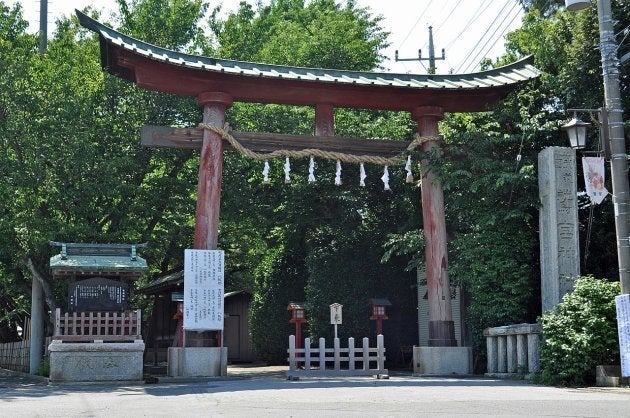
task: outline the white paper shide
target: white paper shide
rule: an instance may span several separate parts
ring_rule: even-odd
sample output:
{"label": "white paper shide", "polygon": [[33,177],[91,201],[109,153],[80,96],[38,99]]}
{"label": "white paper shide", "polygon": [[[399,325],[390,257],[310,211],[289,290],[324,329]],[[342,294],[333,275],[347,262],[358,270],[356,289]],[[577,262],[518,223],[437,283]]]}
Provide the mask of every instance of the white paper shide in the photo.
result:
{"label": "white paper shide", "polygon": [[224,318],[224,251],[218,250],[203,250],[185,249],[184,287],[184,309],[183,328],[187,330],[203,331],[210,330],[223,330]]}

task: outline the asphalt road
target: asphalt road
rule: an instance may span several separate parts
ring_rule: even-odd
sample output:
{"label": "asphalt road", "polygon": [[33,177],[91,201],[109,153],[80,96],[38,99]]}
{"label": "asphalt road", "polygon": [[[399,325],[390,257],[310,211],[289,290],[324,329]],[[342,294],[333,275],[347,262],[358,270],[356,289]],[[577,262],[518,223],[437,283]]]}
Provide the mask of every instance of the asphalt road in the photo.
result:
{"label": "asphalt road", "polygon": [[196,416],[219,417],[389,417],[435,416],[622,417],[630,416],[630,388],[557,388],[533,385],[522,381],[505,381],[477,378],[434,378],[403,376],[393,376],[388,380],[365,378],[303,379],[295,381],[286,380],[282,373],[238,373],[226,379],[201,379],[191,382],[171,381],[140,385],[73,384],[63,385],[49,385],[41,381],[26,378],[0,377],[0,417],[181,417]]}

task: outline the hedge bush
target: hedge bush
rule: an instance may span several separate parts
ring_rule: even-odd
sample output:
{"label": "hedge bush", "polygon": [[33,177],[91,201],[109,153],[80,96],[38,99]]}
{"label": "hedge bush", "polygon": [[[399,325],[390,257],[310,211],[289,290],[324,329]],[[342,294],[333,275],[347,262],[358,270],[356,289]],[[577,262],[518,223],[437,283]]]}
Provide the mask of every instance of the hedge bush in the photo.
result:
{"label": "hedge bush", "polygon": [[564,296],[563,301],[552,310],[541,317],[542,332],[543,338],[540,351],[541,370],[535,380],[541,383],[560,385],[577,386],[591,384],[595,379],[595,366],[601,365],[619,364],[619,352],[616,317],[615,298],[620,292],[619,282],[610,282],[588,276],[579,278],[574,291]]}
{"label": "hedge bush", "polygon": [[305,270],[303,261],[305,256],[301,248],[293,248],[288,250],[283,247],[279,247],[267,253],[255,272],[255,294],[250,309],[250,325],[253,347],[259,359],[272,364],[286,364],[289,335],[294,334],[294,325],[289,323],[290,313],[286,311],[288,303],[292,301],[297,302],[304,301],[304,289],[307,275]]}

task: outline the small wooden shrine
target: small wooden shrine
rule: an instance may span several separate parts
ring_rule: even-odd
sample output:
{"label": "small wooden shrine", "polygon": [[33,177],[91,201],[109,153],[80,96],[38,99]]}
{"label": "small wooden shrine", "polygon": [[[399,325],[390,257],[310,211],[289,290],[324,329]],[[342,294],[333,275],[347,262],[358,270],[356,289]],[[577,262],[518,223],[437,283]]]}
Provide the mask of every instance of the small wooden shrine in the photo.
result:
{"label": "small wooden shrine", "polygon": [[50,270],[54,279],[68,279],[68,311],[62,314],[61,309],[56,309],[53,341],[49,348],[51,359],[50,379],[54,382],[79,381],[137,381],[142,379],[144,345],[141,333],[141,309],[132,310],[130,305],[131,291],[129,282],[138,279],[147,269],[147,262],[135,252],[146,244],[95,244],[50,242],[52,246],[61,247],[61,252],[50,259]]}

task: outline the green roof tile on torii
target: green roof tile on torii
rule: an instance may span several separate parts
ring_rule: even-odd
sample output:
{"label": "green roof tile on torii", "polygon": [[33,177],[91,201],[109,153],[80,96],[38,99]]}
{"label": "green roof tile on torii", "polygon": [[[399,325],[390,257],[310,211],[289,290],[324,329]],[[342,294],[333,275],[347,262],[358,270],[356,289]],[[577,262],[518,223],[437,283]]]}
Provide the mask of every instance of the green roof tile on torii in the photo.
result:
{"label": "green roof tile on torii", "polygon": [[282,66],[221,59],[185,54],[162,48],[134,39],[104,25],[77,10],[77,15],[81,25],[99,34],[101,54],[101,64],[109,73],[131,81],[145,89],[195,97],[204,92],[222,92],[232,96],[234,101],[304,105],[326,104],[338,107],[409,111],[421,106],[437,106],[448,112],[470,112],[487,110],[520,84],[536,78],[541,74],[533,65],[531,56],[509,65],[487,71],[468,74],[424,75],[377,72],[366,72]]}

